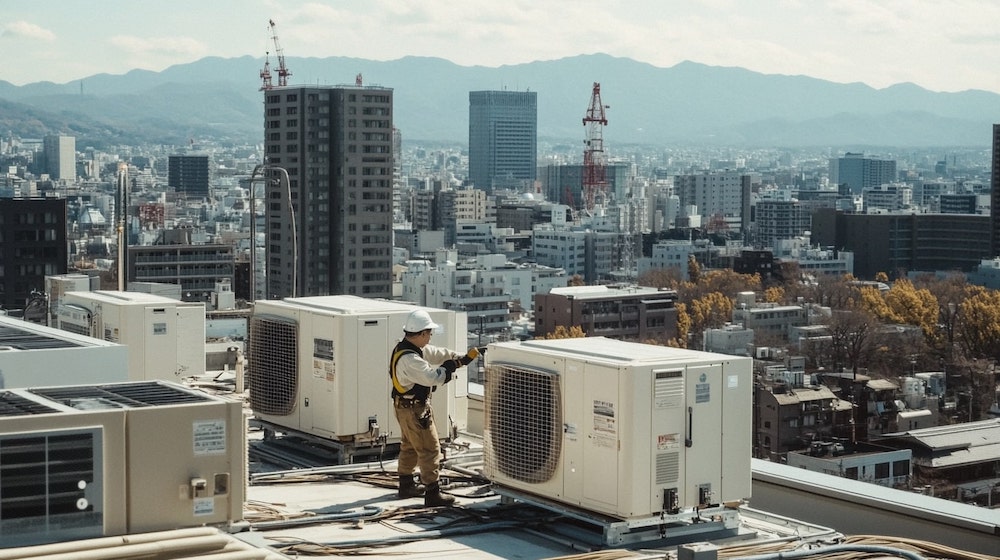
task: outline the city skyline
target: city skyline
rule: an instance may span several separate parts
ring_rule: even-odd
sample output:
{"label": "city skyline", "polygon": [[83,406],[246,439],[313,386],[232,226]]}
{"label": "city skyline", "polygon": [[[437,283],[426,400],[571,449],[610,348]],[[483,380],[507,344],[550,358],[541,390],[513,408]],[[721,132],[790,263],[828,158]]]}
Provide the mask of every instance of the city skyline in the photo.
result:
{"label": "city skyline", "polygon": [[[0,47],[10,54],[0,79],[19,85],[41,81],[66,83],[100,73],[121,74],[137,68],[156,71],[211,56],[229,58],[249,55],[262,60],[266,52],[276,61],[267,20],[272,19],[286,58],[339,56],[391,60],[410,55],[443,58],[464,66],[498,66],[601,52],[666,68],[687,60],[714,66],[734,66],[769,74],[804,75],[840,83],[862,82],[879,89],[907,81],[934,91],[986,90],[1000,93],[1000,77],[991,71],[1000,61],[1000,36],[991,26],[1000,14],[1000,5],[974,0],[935,3],[912,0],[889,3],[864,0],[829,2],[715,0],[706,2],[555,2],[538,5],[517,1],[503,3],[430,1],[417,4],[308,2],[270,0],[198,2],[188,0],[167,4],[108,1],[98,10],[77,11],[63,3],[5,0],[5,22],[0,25]],[[304,83],[316,77],[293,74],[291,83]]]}

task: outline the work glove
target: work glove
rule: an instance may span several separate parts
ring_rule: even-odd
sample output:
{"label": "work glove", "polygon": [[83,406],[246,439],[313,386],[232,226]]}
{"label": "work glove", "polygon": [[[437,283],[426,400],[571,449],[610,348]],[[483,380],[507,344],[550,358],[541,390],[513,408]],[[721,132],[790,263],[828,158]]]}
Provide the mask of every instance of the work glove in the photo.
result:
{"label": "work glove", "polygon": [[477,347],[472,347],[466,352],[468,353],[457,360],[464,366],[469,364],[478,357],[479,351]]}
{"label": "work glove", "polygon": [[441,366],[445,371],[445,379],[444,384],[446,384],[452,380],[455,371],[460,365],[459,360],[452,359],[444,362]]}

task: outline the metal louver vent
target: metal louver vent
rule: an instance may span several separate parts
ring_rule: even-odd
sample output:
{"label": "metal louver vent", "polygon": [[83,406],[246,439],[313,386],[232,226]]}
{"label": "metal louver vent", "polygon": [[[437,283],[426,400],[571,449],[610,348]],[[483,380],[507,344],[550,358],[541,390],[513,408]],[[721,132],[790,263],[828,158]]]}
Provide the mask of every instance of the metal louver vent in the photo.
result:
{"label": "metal louver vent", "polygon": [[256,413],[280,416],[287,416],[295,410],[297,398],[298,367],[297,360],[297,347],[298,331],[297,324],[290,320],[269,316],[253,316],[250,322],[250,336],[248,356],[248,387],[250,395],[250,406]]}
{"label": "metal louver vent", "polygon": [[30,392],[74,408],[84,410],[116,408],[133,408],[202,402],[207,402],[211,400],[208,396],[185,390],[181,388],[152,381],[126,384],[77,387],[73,386],[30,389]]}
{"label": "metal louver vent", "polygon": [[486,374],[487,382],[485,396],[486,417],[485,436],[485,460],[494,469],[517,480],[530,483],[542,483],[552,478],[561,455],[563,413],[561,409],[560,378],[555,373],[502,364],[491,364]]}
{"label": "metal louver vent", "polygon": [[0,325],[0,346],[5,346],[19,350],[28,350],[78,347],[81,344],[75,342],[50,336],[47,336],[26,330],[4,325]]}
{"label": "metal louver vent", "polygon": [[680,464],[680,455],[678,452],[658,453],[655,458],[655,467],[656,477],[655,482],[659,485],[677,482],[679,478]]}
{"label": "metal louver vent", "polygon": [[5,392],[0,392],[0,417],[28,416],[30,415],[54,413],[59,411],[45,405],[26,398],[15,393]]}
{"label": "metal louver vent", "polygon": [[48,533],[69,537],[89,537],[100,536],[103,530],[102,465],[102,434],[100,428],[86,428],[27,434],[0,434],[0,542],[14,542],[28,538],[32,535]]}

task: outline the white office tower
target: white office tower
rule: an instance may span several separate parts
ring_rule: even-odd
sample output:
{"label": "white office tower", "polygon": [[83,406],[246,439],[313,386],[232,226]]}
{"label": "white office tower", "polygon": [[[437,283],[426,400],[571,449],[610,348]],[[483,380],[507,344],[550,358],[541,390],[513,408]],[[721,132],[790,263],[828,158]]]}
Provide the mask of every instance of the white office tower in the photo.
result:
{"label": "white office tower", "polygon": [[77,385],[0,391],[0,451],[4,463],[0,473],[0,543],[4,546],[18,546],[209,525],[229,525],[243,519],[247,474],[245,421],[241,402],[210,395],[169,382],[152,381],[97,385]]}
{"label": "white office tower", "polygon": [[662,524],[665,515],[740,502],[750,496],[752,361],[747,358],[620,341],[601,337],[578,338],[490,344],[486,353],[485,434],[485,475],[498,486],[624,520],[647,518]]}
{"label": "white office tower", "polygon": [[[393,348],[403,337],[403,325],[408,315],[421,307],[389,301],[341,295],[305,297],[256,302],[250,324],[248,371],[250,403],[256,418],[266,424],[321,438],[340,446],[341,462],[348,463],[353,455],[366,452],[361,447],[379,443],[398,444],[401,435],[390,398],[389,358]],[[432,397],[435,421],[441,440],[453,437],[455,430],[466,427],[467,395],[465,368],[460,368],[455,380],[434,392]],[[423,307],[443,329],[433,334],[432,345],[465,351],[467,343],[467,319],[464,313]]]}
{"label": "white office tower", "polygon": [[128,346],[129,380],[150,380],[159,379],[179,382],[185,378],[203,375],[206,370],[205,347],[205,304],[198,302],[187,302],[147,293],[103,291],[68,292],[63,295],[58,311],[56,328]]}

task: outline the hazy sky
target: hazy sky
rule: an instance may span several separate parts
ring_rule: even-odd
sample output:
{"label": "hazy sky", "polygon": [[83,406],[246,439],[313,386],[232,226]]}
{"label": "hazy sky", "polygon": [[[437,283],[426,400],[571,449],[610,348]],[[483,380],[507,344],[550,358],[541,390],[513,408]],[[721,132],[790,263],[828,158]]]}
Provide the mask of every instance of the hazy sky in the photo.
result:
{"label": "hazy sky", "polygon": [[838,82],[863,82],[878,88],[907,81],[935,91],[987,90],[1000,93],[1000,2],[993,0],[599,0],[315,0],[101,0],[94,2],[43,0],[0,0],[0,79],[19,85],[39,81],[67,82],[98,73],[122,74],[133,68],[156,70],[206,57],[262,56],[273,49],[267,23],[273,18],[286,57],[344,56],[388,61],[410,55],[441,57],[462,65],[496,66],[600,52],[666,67],[687,60],[718,66],[737,66],[764,73],[806,75]]}

